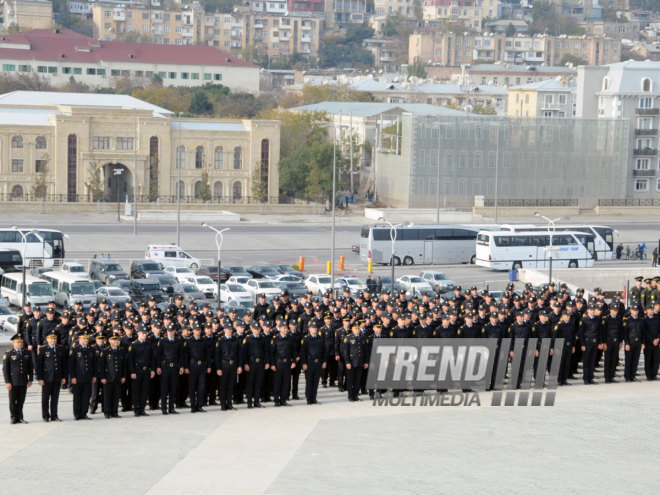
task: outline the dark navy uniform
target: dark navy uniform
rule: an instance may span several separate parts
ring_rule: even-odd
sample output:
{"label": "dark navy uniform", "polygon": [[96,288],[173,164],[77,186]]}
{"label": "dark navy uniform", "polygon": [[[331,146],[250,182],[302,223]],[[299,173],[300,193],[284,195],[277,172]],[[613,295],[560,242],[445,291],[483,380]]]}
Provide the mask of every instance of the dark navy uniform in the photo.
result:
{"label": "dark navy uniform", "polygon": [[583,348],[583,380],[585,384],[590,384],[594,383],[594,373],[598,348],[602,342],[601,327],[602,319],[594,316],[585,315],[580,322],[578,330],[578,336]]}
{"label": "dark navy uniform", "polygon": [[168,335],[158,341],[156,362],[157,360],[157,367],[161,372],[160,380],[161,408],[163,414],[168,413],[175,413],[176,394],[179,377],[183,370],[183,340],[173,335],[168,332]]}
{"label": "dark navy uniform", "polygon": [[203,403],[205,392],[205,381],[207,369],[210,361],[208,342],[201,338],[191,337],[184,342],[183,351],[183,355],[184,367],[189,375],[189,392],[191,412],[206,412],[203,408]]}
{"label": "dark navy uniform", "polygon": [[604,354],[604,375],[605,383],[613,383],[620,349],[623,342],[623,320],[619,315],[615,316],[610,314],[610,315],[602,319],[602,325],[604,341],[606,348]]}
{"label": "dark navy uniform", "polygon": [[343,359],[346,364],[347,385],[349,401],[356,401],[360,400],[358,396],[360,385],[361,376],[366,363],[368,363],[366,353],[367,341],[359,334],[351,333],[342,340],[341,352]]}
{"label": "dark navy uniform", "polygon": [[647,315],[644,319],[644,342],[645,346],[644,350],[645,368],[645,373],[648,380],[652,381],[656,380],[660,361],[660,347],[658,344],[658,340],[660,337],[660,315],[656,314],[651,316]]}
{"label": "dark navy uniform", "polygon": [[624,318],[623,328],[624,326],[625,358],[624,378],[627,382],[636,381],[636,376],[644,333],[644,329],[645,325],[643,320],[636,316],[631,316]]}
{"label": "dark navy uniform", "polygon": [[215,347],[215,361],[220,379],[219,399],[222,410],[234,409],[232,406],[232,401],[239,365],[239,357],[240,343],[238,338],[234,335],[228,336],[224,335],[217,340]]}
{"label": "dark navy uniform", "polygon": [[75,420],[88,419],[87,412],[91,396],[92,383],[95,379],[96,368],[95,367],[95,350],[90,346],[83,347],[79,344],[75,344],[70,350],[68,359],[69,369],[69,374],[73,388],[73,412]]}
{"label": "dark navy uniform", "polygon": [[303,368],[306,368],[305,373],[306,386],[305,389],[306,399],[308,404],[317,404],[316,398],[318,389],[319,381],[323,370],[323,366],[326,362],[327,358],[327,350],[323,336],[317,333],[315,337],[309,334],[302,339],[301,346],[301,361]]}
{"label": "dark navy uniform", "polygon": [[44,420],[59,420],[58,413],[58,404],[60,388],[63,383],[65,376],[65,351],[63,347],[56,344],[55,346],[45,345],[39,348],[37,354],[37,368],[36,373],[38,381],[43,382],[42,389],[42,416]]}
{"label": "dark navy uniform", "polygon": [[104,413],[106,418],[115,417],[119,417],[118,412],[118,406],[121,393],[122,380],[126,380],[128,373],[128,366],[127,351],[123,348],[118,346],[117,349],[107,348],[101,351],[98,369],[99,379],[104,380],[103,387],[103,401]]}
{"label": "dark navy uniform", "polygon": [[23,349],[19,350],[11,349],[3,355],[3,370],[4,380],[6,384],[11,384],[11,390],[9,390],[9,404],[11,423],[14,424],[25,422],[23,418],[23,407],[27,390],[33,380],[33,365],[31,353]]}
{"label": "dark navy uniform", "polygon": [[132,375],[132,388],[133,410],[135,416],[147,416],[145,409],[148,395],[149,381],[155,369],[155,357],[152,343],[146,340],[136,340],[129,346],[127,354],[129,375]]}
{"label": "dark navy uniform", "polygon": [[286,400],[288,396],[291,379],[291,369],[295,362],[296,355],[295,353],[296,345],[293,338],[289,335],[284,336],[279,334],[272,340],[270,361],[275,368],[274,383],[274,402],[276,407],[287,404]]}
{"label": "dark navy uniform", "polygon": [[268,363],[269,344],[266,338],[261,335],[255,337],[252,333],[244,338],[241,347],[241,364],[248,367],[247,374],[247,400],[248,408],[252,408],[253,402],[255,407],[261,407],[260,401],[261,389],[263,383],[265,367]]}

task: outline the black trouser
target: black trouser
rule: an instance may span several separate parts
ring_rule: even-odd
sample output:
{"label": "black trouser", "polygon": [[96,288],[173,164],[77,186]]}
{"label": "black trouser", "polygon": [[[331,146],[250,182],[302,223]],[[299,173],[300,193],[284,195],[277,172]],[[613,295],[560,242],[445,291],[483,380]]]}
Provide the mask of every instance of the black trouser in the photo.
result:
{"label": "black trouser", "polygon": [[605,382],[608,383],[612,382],[614,378],[618,362],[619,348],[620,342],[607,342],[606,344],[607,348],[604,353],[604,374]]}
{"label": "black trouser", "polygon": [[144,414],[148,395],[150,376],[150,371],[148,367],[141,366],[137,371],[136,376],[132,383],[132,387],[133,407],[135,415]]}
{"label": "black trouser", "polygon": [[366,370],[362,372],[360,382],[360,393],[367,393],[366,389],[366,385],[368,373],[367,374]]}
{"label": "black trouser", "polygon": [[346,370],[346,384],[348,392],[348,400],[357,400],[359,392],[360,385],[360,381],[362,374],[362,366],[351,366],[351,368]]}
{"label": "black trouser", "polygon": [[204,404],[212,405],[216,403],[216,392],[219,392],[219,378],[217,375],[216,368],[212,367],[210,373],[206,373],[205,384],[206,382],[206,389],[205,393]]}
{"label": "black trouser", "polygon": [[153,378],[150,379],[149,388],[148,400],[150,409],[154,410],[158,409],[160,396],[161,384],[161,375],[155,374]]}
{"label": "black trouser", "polygon": [[[299,380],[301,372],[301,366],[300,361],[297,361],[294,368],[291,371],[291,395],[294,397],[299,397],[298,393],[299,385]],[[287,399],[289,398],[287,395]]]}
{"label": "black trouser", "polygon": [[593,339],[586,339],[586,342],[584,343],[585,349],[583,352],[583,380],[585,384],[592,382],[594,379],[594,371],[596,362],[598,347],[598,343],[593,341]]}
{"label": "black trouser", "polygon": [[630,350],[625,352],[625,361],[624,376],[626,381],[633,381],[636,377],[637,371],[641,348],[641,342],[637,341],[630,344]]}
{"label": "black trouser", "polygon": [[261,397],[262,401],[266,402],[270,401],[272,395],[274,391],[274,377],[275,373],[269,368],[268,370],[264,370],[263,378],[263,382],[261,390]]}
{"label": "black trouser", "polygon": [[305,385],[305,393],[307,402],[310,403],[316,401],[317,393],[319,384],[319,380],[323,371],[321,359],[314,359],[307,363],[307,369],[305,373],[306,384]]}
{"label": "black trouser", "polygon": [[656,379],[658,373],[660,354],[660,346],[654,346],[652,341],[646,344],[644,349],[645,367],[645,372],[647,379],[652,380]]}
{"label": "black trouser", "polygon": [[[249,364],[250,369],[246,376],[247,399],[248,405],[257,404],[260,402],[261,394],[261,389],[264,378],[264,362],[260,357],[258,363],[255,358],[251,358]],[[269,370],[265,373],[271,373]]]}
{"label": "black trouser", "polygon": [[177,407],[181,408],[185,407],[186,400],[189,394],[189,382],[190,380],[189,375],[182,374],[184,375],[179,375],[178,384],[176,391],[176,395],[177,399],[176,403]]}
{"label": "black trouser", "polygon": [[276,366],[276,370],[274,373],[274,378],[273,395],[275,404],[281,404],[286,402],[289,393],[289,389],[291,382],[291,362],[288,360],[277,362]]}
{"label": "black trouser", "polygon": [[98,380],[92,384],[91,393],[91,398],[89,406],[89,412],[95,412],[100,402],[103,410],[103,401],[101,396],[102,388],[102,384]]}
{"label": "black trouser", "polygon": [[579,362],[582,360],[582,352],[581,347],[583,344],[578,340],[575,344],[575,352],[571,354],[571,360],[570,375],[575,375],[577,372]]}
{"label": "black trouser", "polygon": [[237,377],[234,389],[234,403],[238,404],[242,404],[246,389],[247,378],[245,374],[241,373],[240,375],[237,375]]}
{"label": "black trouser", "polygon": [[23,408],[25,400],[27,389],[27,385],[12,385],[12,389],[9,392],[9,403],[10,417],[12,422],[23,420]]}
{"label": "black trouser", "polygon": [[45,419],[54,419],[58,417],[58,403],[61,383],[61,379],[57,381],[45,381],[42,390],[42,417]]}
{"label": "black trouser", "polygon": [[336,368],[337,366],[334,354],[329,348],[327,352],[328,357],[326,363],[326,368],[322,372],[322,382],[325,387],[329,380],[331,387],[336,380]]}
{"label": "black trouser", "polygon": [[561,357],[559,373],[558,381],[560,384],[567,383],[568,378],[570,374],[572,365],[573,349],[573,343],[568,341],[565,339],[563,351]]}
{"label": "black trouser", "polygon": [[73,387],[73,414],[75,419],[81,419],[86,416],[89,407],[92,385],[91,381],[89,382],[82,382],[78,381]]}
{"label": "black trouser", "polygon": [[232,401],[236,380],[237,364],[224,364],[223,362],[221,369],[223,374],[219,378],[220,383],[219,398],[222,407],[230,406]]}
{"label": "black trouser", "polygon": [[179,369],[175,363],[164,363],[161,369],[160,391],[161,397],[161,408],[163,412],[169,411],[170,412],[174,410],[177,387],[179,379]]}
{"label": "black trouser", "polygon": [[118,412],[118,406],[122,388],[122,384],[120,380],[113,383],[109,381],[103,385],[103,406],[105,415],[117,416]]}
{"label": "black trouser", "polygon": [[129,375],[121,386],[121,398],[122,410],[129,411],[133,410],[132,399],[132,380]]}
{"label": "black trouser", "polygon": [[202,409],[205,391],[205,386],[206,372],[202,369],[190,369],[189,378],[189,392],[191,411],[195,412]]}
{"label": "black trouser", "polygon": [[345,387],[345,365],[341,356],[339,360],[335,359],[337,374],[337,385],[341,392]]}

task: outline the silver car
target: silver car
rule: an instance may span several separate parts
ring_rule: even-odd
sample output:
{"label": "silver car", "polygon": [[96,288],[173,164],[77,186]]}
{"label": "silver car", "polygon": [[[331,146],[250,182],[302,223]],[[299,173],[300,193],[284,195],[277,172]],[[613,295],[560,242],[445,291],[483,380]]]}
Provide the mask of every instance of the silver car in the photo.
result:
{"label": "silver car", "polygon": [[456,285],[456,283],[452,280],[445,274],[441,272],[437,271],[422,271],[419,275],[424,281],[428,282],[432,289],[437,293],[442,293],[447,292],[453,290]]}
{"label": "silver car", "polygon": [[195,285],[189,284],[178,284],[174,286],[174,293],[179,294],[183,296],[184,303],[201,299],[206,300],[205,294],[200,291]]}
{"label": "silver car", "polygon": [[120,287],[108,286],[110,287],[102,287],[96,290],[96,299],[97,303],[105,299],[110,305],[116,303],[123,307],[124,303],[131,298],[129,294]]}

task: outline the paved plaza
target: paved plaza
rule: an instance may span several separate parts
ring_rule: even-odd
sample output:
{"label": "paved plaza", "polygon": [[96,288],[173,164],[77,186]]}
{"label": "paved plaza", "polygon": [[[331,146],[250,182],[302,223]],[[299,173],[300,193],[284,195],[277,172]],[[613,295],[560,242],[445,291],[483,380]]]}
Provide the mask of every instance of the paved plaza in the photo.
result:
{"label": "paved plaza", "polygon": [[296,400],[292,408],[272,408],[220,412],[218,407],[210,407],[207,414],[164,416],[153,410],[149,418],[136,418],[126,412],[121,419],[107,420],[97,413],[92,421],[72,421],[70,394],[64,392],[60,404],[62,423],[42,423],[37,384],[30,389],[25,411],[26,425],[10,425],[5,392],[0,399],[0,485],[3,493],[190,494],[439,493],[658,493],[657,450],[659,441],[660,387],[656,381],[607,385],[560,387],[554,407],[490,407],[490,393],[480,393],[482,407],[374,407],[370,401],[350,403],[334,389],[321,389],[318,406],[307,406]]}

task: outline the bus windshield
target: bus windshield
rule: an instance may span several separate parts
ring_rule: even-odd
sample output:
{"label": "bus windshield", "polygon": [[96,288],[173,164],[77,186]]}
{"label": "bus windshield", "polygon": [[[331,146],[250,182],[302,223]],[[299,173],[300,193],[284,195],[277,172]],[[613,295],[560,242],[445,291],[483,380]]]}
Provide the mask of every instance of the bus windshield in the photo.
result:
{"label": "bus windshield", "polygon": [[53,294],[50,284],[44,282],[38,283],[40,282],[36,282],[28,285],[28,294],[32,296],[52,296]]}
{"label": "bus windshield", "polygon": [[91,295],[95,294],[93,282],[87,282],[81,281],[79,282],[74,282],[71,287],[72,294],[79,295]]}

